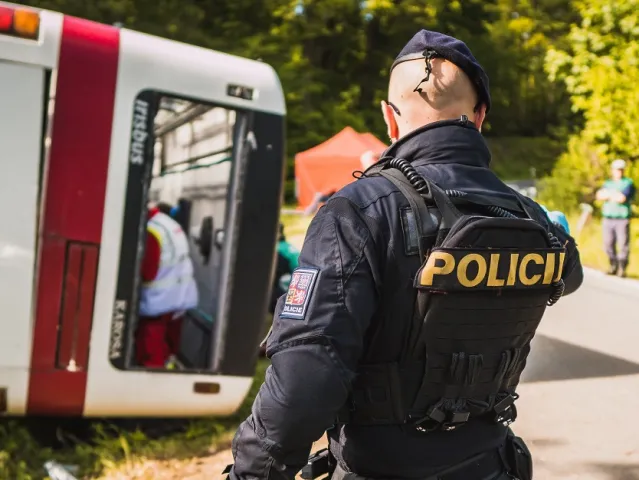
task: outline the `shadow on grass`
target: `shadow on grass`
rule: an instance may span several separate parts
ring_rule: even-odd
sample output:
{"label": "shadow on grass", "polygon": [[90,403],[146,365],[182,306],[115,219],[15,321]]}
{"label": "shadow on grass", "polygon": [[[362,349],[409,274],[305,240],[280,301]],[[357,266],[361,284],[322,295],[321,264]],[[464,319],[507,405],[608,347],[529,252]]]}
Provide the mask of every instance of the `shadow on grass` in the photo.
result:
{"label": "shadow on grass", "polygon": [[[602,271],[606,271],[609,265],[607,257],[603,248],[602,228],[600,219],[592,219],[579,234],[574,232],[580,253],[582,263],[587,266]],[[630,261],[627,272],[628,278],[639,279],[639,237],[639,220],[636,219],[631,222],[630,249]],[[576,226],[578,222],[578,217],[574,216],[569,219],[570,226]]]}

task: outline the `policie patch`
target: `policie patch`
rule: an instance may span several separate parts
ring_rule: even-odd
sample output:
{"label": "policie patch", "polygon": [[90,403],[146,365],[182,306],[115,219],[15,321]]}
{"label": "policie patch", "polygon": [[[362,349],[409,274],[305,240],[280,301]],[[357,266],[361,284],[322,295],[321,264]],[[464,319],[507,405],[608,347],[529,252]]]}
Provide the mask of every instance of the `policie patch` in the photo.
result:
{"label": "policie patch", "polygon": [[565,259],[565,249],[537,249],[531,250],[509,249],[484,249],[440,248],[432,251],[424,265],[419,270],[415,280],[415,287],[419,289],[448,291],[476,289],[483,290],[499,288],[504,289],[546,288],[561,278]]}
{"label": "policie patch", "polygon": [[298,268],[293,272],[280,318],[303,319],[310,301],[319,271],[318,269],[308,268]]}

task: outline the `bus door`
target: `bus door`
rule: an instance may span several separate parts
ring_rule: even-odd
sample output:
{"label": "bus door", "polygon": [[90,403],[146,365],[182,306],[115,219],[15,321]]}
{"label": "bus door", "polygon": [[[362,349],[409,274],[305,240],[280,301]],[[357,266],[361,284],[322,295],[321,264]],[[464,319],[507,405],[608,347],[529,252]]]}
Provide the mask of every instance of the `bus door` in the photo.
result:
{"label": "bus door", "polygon": [[[284,101],[279,81],[273,69],[261,62],[251,61],[121,29],[111,149],[105,203],[85,415],[191,415],[232,413],[239,405],[250,387],[266,315],[273,267],[283,175],[284,153]],[[166,329],[140,313],[148,219],[150,210],[157,206],[180,226],[189,241],[189,256],[198,293],[198,303],[177,316],[179,327]],[[162,365],[147,361],[146,343],[169,348],[170,361]]]}
{"label": "bus door", "polygon": [[[0,113],[0,164],[3,171],[0,177],[0,205],[3,221],[0,230],[0,305],[2,312],[0,319],[0,414],[25,415],[31,400],[30,384],[33,380],[33,373],[46,376],[54,367],[50,360],[56,352],[49,349],[50,356],[33,348],[38,284],[36,275],[39,249],[44,243],[38,232],[42,221],[41,207],[50,123],[49,119],[51,86],[58,57],[59,35],[61,16],[53,14],[42,14],[26,7],[0,2]],[[55,336],[55,324],[51,330]]]}
{"label": "bus door", "polygon": [[6,115],[0,128],[1,164],[4,172],[0,177],[0,206],[2,210],[3,226],[0,230],[0,304],[4,313],[0,316],[0,363],[2,371],[0,382],[0,409],[14,413],[24,412],[28,380],[32,337],[31,310],[33,291],[33,277],[36,254],[36,233],[38,214],[39,169],[42,152],[42,119],[46,109],[45,98],[46,70],[33,66],[0,61],[0,111],[11,114],[11,121]]}

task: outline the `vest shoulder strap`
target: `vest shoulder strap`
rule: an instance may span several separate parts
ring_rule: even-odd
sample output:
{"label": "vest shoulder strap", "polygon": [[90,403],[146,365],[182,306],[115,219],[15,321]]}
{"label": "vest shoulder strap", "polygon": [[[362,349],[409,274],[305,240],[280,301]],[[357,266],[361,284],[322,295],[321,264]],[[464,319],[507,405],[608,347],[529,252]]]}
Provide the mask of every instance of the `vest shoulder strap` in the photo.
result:
{"label": "vest shoulder strap", "polygon": [[427,206],[424,200],[414,187],[396,170],[383,170],[378,173],[395,185],[405,197],[409,203],[414,216],[418,237],[418,246],[420,259],[425,258],[426,251],[425,246],[425,232],[436,230],[437,225],[434,225],[429,213]]}
{"label": "vest shoulder strap", "polygon": [[481,194],[471,193],[465,193],[464,197],[452,197],[451,199],[453,203],[457,205],[462,204],[473,204],[481,206],[497,206],[513,212],[523,213],[527,213],[525,206],[523,204],[519,199],[515,200],[493,196],[489,196]]}
{"label": "vest shoulder strap", "polygon": [[[439,211],[442,217],[440,229],[450,229],[457,221],[463,215],[455,206],[445,191],[428,179],[418,174],[409,162],[403,159],[394,159],[390,162],[389,167],[380,171],[378,173],[393,182],[407,198],[411,197],[415,199],[419,198],[419,203],[424,203],[435,205]],[[413,184],[414,180],[421,183],[420,190]]]}

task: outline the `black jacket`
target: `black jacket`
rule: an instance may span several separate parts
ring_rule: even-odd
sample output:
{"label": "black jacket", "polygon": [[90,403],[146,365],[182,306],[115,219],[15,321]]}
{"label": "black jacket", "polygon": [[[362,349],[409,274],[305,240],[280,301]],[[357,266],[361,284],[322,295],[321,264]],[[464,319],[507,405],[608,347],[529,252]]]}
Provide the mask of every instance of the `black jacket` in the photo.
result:
{"label": "black jacket", "polygon": [[[301,316],[284,314],[286,297],[280,298],[275,312],[273,328],[267,344],[267,353],[272,363],[253,406],[252,414],[240,427],[233,442],[234,467],[231,479],[291,479],[305,464],[312,444],[328,430],[332,452],[342,465],[359,474],[376,477],[417,478],[429,475],[477,453],[501,445],[506,435],[506,427],[476,418],[457,431],[422,434],[401,426],[333,426],[336,414],[345,402],[359,362],[371,363],[396,361],[406,341],[415,298],[412,280],[421,262],[418,255],[406,255],[399,211],[409,205],[402,194],[385,178],[377,176],[358,180],[337,192],[317,214],[310,225],[299,260],[299,268],[309,268],[311,284]],[[518,195],[489,171],[490,153],[482,136],[475,127],[457,122],[439,122],[413,132],[391,146],[385,154],[408,159],[422,176],[429,178],[441,187],[511,199]],[[583,272],[574,240],[550,222],[536,202],[526,199],[542,223],[564,242],[568,242],[564,272],[565,294],[573,292],[582,284]]]}

